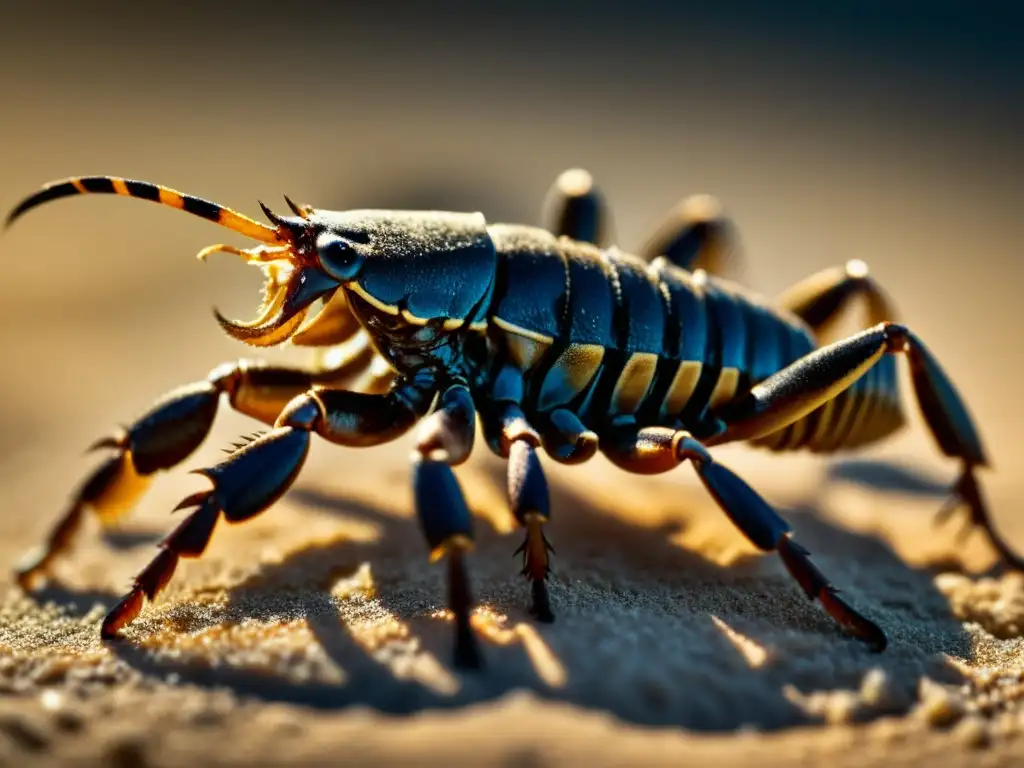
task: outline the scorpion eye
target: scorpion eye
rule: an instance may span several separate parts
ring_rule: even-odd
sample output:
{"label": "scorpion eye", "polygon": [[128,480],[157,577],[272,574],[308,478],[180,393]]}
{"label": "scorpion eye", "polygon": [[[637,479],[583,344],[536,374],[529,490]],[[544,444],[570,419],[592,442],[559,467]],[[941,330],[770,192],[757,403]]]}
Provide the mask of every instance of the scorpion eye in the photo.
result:
{"label": "scorpion eye", "polygon": [[324,232],[317,237],[316,244],[319,258],[322,268],[330,275],[340,280],[351,280],[356,276],[362,264],[362,256],[358,253],[350,242],[330,232]]}

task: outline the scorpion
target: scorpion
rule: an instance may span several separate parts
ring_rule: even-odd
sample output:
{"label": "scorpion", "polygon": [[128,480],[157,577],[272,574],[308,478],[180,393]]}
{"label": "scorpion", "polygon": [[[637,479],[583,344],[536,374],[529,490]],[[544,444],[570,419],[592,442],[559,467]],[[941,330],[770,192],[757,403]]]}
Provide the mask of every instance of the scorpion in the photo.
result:
{"label": "scorpion", "polygon": [[[180,560],[202,555],[219,519],[239,523],[264,512],[288,490],[301,471],[314,434],[341,446],[366,447],[393,441],[418,426],[412,465],[415,510],[432,562],[446,561],[447,606],[454,619],[454,665],[468,670],[484,663],[470,620],[473,608],[466,558],[473,545],[472,517],[452,468],[470,457],[478,424],[489,449],[506,460],[510,512],[525,532],[521,571],[530,584],[530,614],[543,623],[555,620],[547,588],[552,550],[544,531],[552,513],[539,453],[565,465],[585,462],[599,451],[615,465],[633,474],[663,473],[688,461],[717,505],[758,550],[777,553],[791,577],[844,631],[878,653],[888,645],[883,630],[844,600],[794,537],[791,527],[752,487],[712,456],[713,447],[740,440],[775,451],[835,452],[874,443],[904,426],[895,358],[907,357],[918,404],[940,450],[963,466],[940,516],[966,506],[971,530],[981,529],[1007,564],[1024,565],[994,528],[974,472],[988,463],[977,429],[952,382],[919,336],[898,321],[888,297],[858,259],[803,279],[773,303],[722,275],[736,243],[735,226],[713,196],[684,197],[634,256],[606,243],[609,218],[605,198],[585,169],[573,169],[558,176],[545,201],[544,227],[487,222],[482,213],[384,210],[323,211],[285,198],[292,215],[280,215],[261,203],[268,225],[206,200],[154,184],[109,176],[76,177],[47,184],[12,209],[7,224],[42,203],[77,194],[112,194],[150,200],[207,219],[260,243],[245,249],[220,243],[201,250],[200,260],[216,252],[238,255],[265,272],[264,301],[255,321],[240,322],[215,314],[227,335],[254,348],[290,344],[316,348],[317,362],[304,368],[246,360],[222,364],[202,380],[169,392],[137,421],[92,445],[112,453],[82,484],[44,544],[27,554],[15,574],[26,591],[45,581],[55,559],[70,547],[87,511],[113,526],[134,506],[154,474],[183,462],[207,437],[223,394],[231,407],[270,428],[244,440],[218,465],[199,470],[213,488],[187,496],[176,508],[194,510],[160,543],[158,552],[101,624],[102,638],[113,639],[167,586]],[[839,339],[831,331],[856,299],[866,303],[867,329]]]}

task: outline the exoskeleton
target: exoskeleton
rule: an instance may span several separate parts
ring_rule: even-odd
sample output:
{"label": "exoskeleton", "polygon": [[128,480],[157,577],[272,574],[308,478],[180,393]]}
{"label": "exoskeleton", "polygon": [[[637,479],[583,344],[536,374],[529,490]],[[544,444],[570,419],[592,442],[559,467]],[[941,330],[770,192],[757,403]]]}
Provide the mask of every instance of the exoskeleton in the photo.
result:
{"label": "exoskeleton", "polygon": [[[187,497],[178,507],[194,510],[169,536],[102,624],[102,635],[113,638],[170,581],[179,559],[201,556],[219,519],[241,522],[266,510],[291,486],[303,466],[313,434],[344,446],[369,446],[393,440],[419,424],[413,470],[416,511],[432,558],[447,560],[449,606],[456,619],[455,663],[474,668],[482,661],[470,624],[472,605],[464,557],[473,540],[471,517],[452,469],[470,456],[478,420],[490,449],[507,460],[510,510],[524,529],[523,572],[531,586],[531,611],[540,622],[554,619],[546,588],[551,551],[543,529],[551,514],[539,452],[569,465],[602,453],[617,466],[637,474],[661,473],[689,461],[718,505],[757,548],[778,553],[791,576],[848,632],[879,652],[887,645],[883,630],[844,601],[794,538],[789,524],[747,484],[712,456],[712,447],[741,439],[774,450],[836,451],[881,440],[903,425],[895,357],[908,358],[917,399],[940,449],[963,466],[953,494],[1010,565],[1023,565],[993,529],[974,474],[987,461],[978,434],[954,386],[917,334],[896,320],[891,304],[860,261],[814,275],[772,303],[719,276],[733,241],[733,228],[711,197],[690,197],[673,211],[636,257],[603,245],[606,205],[587,173],[577,170],[562,173],[549,195],[546,228],[490,223],[479,213],[379,210],[327,211],[288,202],[292,215],[283,217],[263,206],[268,226],[216,204],[157,185],[111,177],[80,177],[50,184],[15,207],[7,223],[41,203],[79,193],[109,193],[151,200],[195,214],[259,241],[252,249],[213,245],[200,253],[230,252],[262,267],[266,275],[265,300],[256,320],[245,324],[216,316],[230,337],[261,348],[288,342],[327,350],[309,370],[244,361],[221,365],[203,380],[172,392],[128,428],[95,444],[113,453],[84,483],[43,546],[29,554],[16,573],[26,590],[37,584],[68,544],[87,509],[113,524],[133,506],[152,475],[184,461],[209,434],[220,399],[272,428],[203,472],[213,488]],[[828,330],[854,297],[867,298],[871,327],[847,338],[829,339]]]}

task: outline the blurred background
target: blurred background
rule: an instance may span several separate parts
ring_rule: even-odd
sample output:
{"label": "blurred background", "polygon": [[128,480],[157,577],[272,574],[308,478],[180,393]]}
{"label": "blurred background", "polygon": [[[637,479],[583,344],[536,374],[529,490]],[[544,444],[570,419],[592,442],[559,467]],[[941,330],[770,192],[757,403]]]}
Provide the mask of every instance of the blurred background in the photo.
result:
{"label": "blurred background", "polygon": [[[107,173],[157,181],[255,214],[257,197],[280,207],[281,192],[321,207],[432,207],[481,210],[492,220],[535,221],[547,186],[563,167],[590,168],[611,200],[618,240],[625,248],[637,244],[681,195],[703,191],[719,195],[739,225],[747,258],[743,280],[772,295],[813,270],[863,257],[961,385],[999,462],[1016,451],[1022,423],[1019,395],[1024,179],[1024,54],[1013,4],[915,3],[672,3],[638,0],[631,2],[476,4],[305,3],[7,4],[0,27],[0,145],[3,149],[0,206],[7,208],[45,181],[74,174]],[[259,277],[226,257],[200,267],[191,257],[201,246],[233,235],[152,205],[96,197],[40,209],[3,237],[6,270],[0,333],[5,373],[0,379],[0,446],[8,463],[27,450],[82,444],[106,417],[125,419],[166,388],[240,352],[213,324],[211,305],[242,318],[252,316]]]}
{"label": "blurred background", "polygon": [[[281,193],[322,208],[391,207],[482,210],[491,221],[536,222],[547,187],[562,169],[579,165],[592,171],[612,205],[617,241],[627,249],[639,243],[680,196],[700,191],[718,195],[739,226],[744,252],[743,282],[772,295],[814,271],[862,257],[956,380],[980,425],[997,469],[984,478],[996,517],[1018,549],[1024,550],[1021,354],[1024,259],[1024,51],[1021,14],[1008,3],[894,2],[695,3],[636,0],[626,3],[421,4],[298,2],[59,3],[4,3],[0,23],[0,207],[6,210],[46,181],[72,175],[111,174],[159,182],[258,216],[257,198],[281,208]],[[0,310],[0,581],[8,580],[8,564],[43,535],[92,461],[80,449],[146,407],[159,393],[202,376],[217,363],[251,353],[220,334],[210,307],[247,319],[255,313],[260,276],[226,255],[201,266],[192,257],[201,247],[235,237],[201,220],[140,202],[95,196],[35,210],[0,240],[4,266]],[[900,558],[876,579],[870,563],[834,576],[843,585],[862,577],[859,600],[877,607],[893,582],[912,595],[888,612],[922,628],[916,598],[932,581],[900,571],[903,559],[919,561],[936,498],[906,506],[872,499],[840,514],[841,526],[877,531],[898,518],[903,527],[884,537]],[[325,485],[328,498],[406,492],[408,443],[360,454],[317,448],[303,482]],[[729,448],[730,460],[773,501],[793,503],[799,479],[820,477],[823,461]],[[263,539],[298,542],[311,535],[283,511],[218,539],[212,557],[252,568]],[[118,590],[149,555],[149,544],[114,559],[98,546],[70,565],[72,581]],[[915,417],[915,426],[869,456],[914,465],[944,481],[954,476]],[[488,543],[499,554],[485,588],[515,607],[523,600],[507,540]],[[183,489],[180,478],[147,500],[142,516],[159,532]],[[562,562],[573,579],[595,563],[566,543],[568,515],[551,524]],[[837,570],[857,544],[828,528],[810,546]],[[679,505],[675,483],[697,483],[678,474],[634,486],[658,489],[651,516]],[[200,467],[250,422],[225,412],[212,446],[187,464]],[[600,697],[583,682],[569,698],[620,712],[621,688],[609,682]],[[658,716],[673,723],[700,701],[681,683]],[[613,551],[625,534],[586,516],[575,518],[597,531],[593,551]],[[705,577],[682,574],[672,551],[649,588]],[[416,540],[389,551],[394,594],[409,551],[422,554]],[[689,502],[719,522],[726,544],[740,539],[702,494]],[[418,560],[423,606],[440,598],[434,575]],[[503,489],[472,485],[473,501],[499,509]],[[823,660],[835,653],[836,636],[811,624]],[[602,613],[580,609],[577,637],[590,637]],[[587,470],[555,468],[551,477],[582,488]],[[636,536],[631,563],[641,570],[653,547]],[[575,640],[571,624],[559,624],[550,636],[564,650]],[[723,696],[718,725],[736,726],[734,700]],[[584,657],[565,652],[571,676],[587,681]],[[932,552],[950,553],[952,533],[936,533]],[[756,621],[785,628],[787,618],[750,610]],[[338,516],[317,522],[320,533],[338,531]],[[613,515],[617,504],[589,501],[592,508]],[[404,495],[385,508],[410,514]],[[784,578],[774,558],[761,572]],[[665,596],[666,615],[686,624]],[[860,675],[864,655],[843,668]],[[904,631],[904,650],[920,640]],[[608,467],[595,461],[590,480]],[[797,679],[783,666],[780,681]]]}

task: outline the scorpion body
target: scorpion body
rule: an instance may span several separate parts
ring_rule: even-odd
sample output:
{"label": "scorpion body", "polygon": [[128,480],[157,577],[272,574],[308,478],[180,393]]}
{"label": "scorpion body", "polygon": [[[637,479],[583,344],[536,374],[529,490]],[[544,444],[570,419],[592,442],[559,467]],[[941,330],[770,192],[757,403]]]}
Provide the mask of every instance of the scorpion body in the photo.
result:
{"label": "scorpion body", "polygon": [[[732,283],[702,270],[692,273],[660,257],[649,263],[638,257],[553,235],[542,229],[496,224],[488,229],[498,256],[496,288],[488,317],[489,347],[484,371],[501,373],[511,363],[523,377],[523,411],[535,426],[577,419],[596,436],[598,446],[605,431],[621,423],[682,428],[701,440],[713,440],[722,424],[715,414],[738,395],[816,349],[815,331],[797,316]],[[807,449],[824,452],[860,446],[891,434],[903,424],[894,359],[887,357],[851,387],[792,424],[753,441],[776,450]],[[500,390],[500,379],[485,373],[477,390],[485,397]],[[560,452],[557,445],[545,445],[554,459],[571,461],[577,455]]]}
{"label": "scorpion body", "polygon": [[[156,185],[112,177],[79,177],[48,185],[15,207],[7,223],[39,204],[73,194],[106,193],[142,198],[187,211],[260,241],[253,249],[214,244],[198,254],[233,253],[265,271],[264,303],[256,320],[244,324],[216,314],[225,333],[260,348],[288,342],[319,349],[319,365],[306,369],[242,361],[220,365],[206,379],[171,392],[129,427],[95,443],[113,454],[84,482],[43,546],[28,554],[16,573],[26,590],[35,587],[70,544],[86,510],[113,525],[134,505],[152,475],[181,463],[204,441],[221,400],[273,428],[243,444],[219,465],[202,470],[214,487],[188,497],[177,507],[195,509],[168,537],[100,627],[104,637],[114,638],[171,579],[180,559],[201,556],[219,519],[240,523],[268,509],[290,486],[302,468],[313,433],[340,445],[359,447],[386,443],[419,425],[414,462],[414,503],[432,558],[448,562],[448,603],[455,618],[455,663],[470,668],[482,662],[473,631],[466,553],[472,546],[472,521],[452,468],[471,455],[478,421],[490,449],[508,461],[509,509],[525,531],[522,569],[532,588],[531,612],[541,621],[554,620],[546,587],[551,551],[543,527],[552,518],[539,450],[561,463],[579,463],[601,452],[616,465],[638,475],[663,472],[689,461],[718,505],[757,548],[778,553],[790,574],[845,630],[879,652],[888,642],[882,630],[843,600],[795,539],[789,525],[750,486],[711,456],[713,446],[741,440],[774,450],[834,451],[867,445],[903,426],[895,357],[907,356],[918,401],[940,449],[963,466],[944,516],[960,502],[1009,564],[1024,565],[994,530],[974,474],[988,462],[973,422],[953,384],[919,337],[896,320],[890,301],[859,261],[811,276],[772,302],[719,275],[731,252],[732,227],[711,197],[692,197],[673,210],[635,257],[604,244],[607,221],[603,198],[584,171],[562,174],[549,194],[545,227],[487,223],[482,214],[367,210],[332,212],[287,202],[294,216],[280,216],[264,206],[270,227],[211,202]],[[866,300],[870,328],[846,338],[830,339],[834,323],[857,298]],[[322,310],[307,320],[310,307],[319,300]]]}

